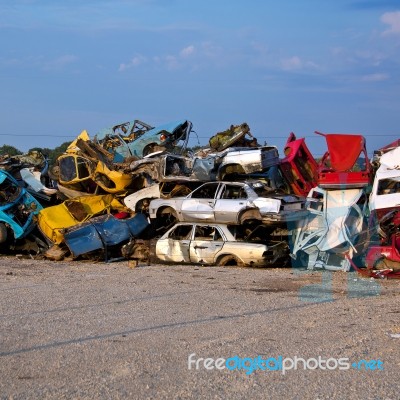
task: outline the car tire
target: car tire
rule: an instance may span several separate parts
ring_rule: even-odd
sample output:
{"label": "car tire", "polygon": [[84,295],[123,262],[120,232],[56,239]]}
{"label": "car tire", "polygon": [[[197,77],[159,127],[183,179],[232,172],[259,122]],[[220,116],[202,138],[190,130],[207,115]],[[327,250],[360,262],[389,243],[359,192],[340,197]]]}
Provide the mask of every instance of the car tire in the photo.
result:
{"label": "car tire", "polygon": [[243,267],[244,265],[242,261],[238,259],[235,255],[224,255],[217,260],[217,265],[220,266],[234,266]]}
{"label": "car tire", "polygon": [[253,222],[262,220],[259,209],[246,209],[239,214],[238,218],[239,224],[243,224],[246,222]]}
{"label": "car tire", "polygon": [[169,207],[167,207],[157,212],[157,217],[156,221],[157,229],[161,229],[166,230],[165,231],[171,227],[177,222],[178,222],[178,218],[176,212],[173,208]]}

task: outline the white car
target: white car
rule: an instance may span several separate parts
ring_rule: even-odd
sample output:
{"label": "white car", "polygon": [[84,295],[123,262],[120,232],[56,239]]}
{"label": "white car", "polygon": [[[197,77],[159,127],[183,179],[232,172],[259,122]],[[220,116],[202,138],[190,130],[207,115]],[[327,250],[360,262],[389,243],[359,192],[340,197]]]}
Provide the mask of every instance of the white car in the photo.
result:
{"label": "white car", "polygon": [[395,147],[395,148],[382,155],[379,160],[380,165],[375,175],[372,189],[369,200],[369,206],[371,213],[376,212],[379,220],[383,218],[387,213],[394,209],[397,210],[400,203],[400,174],[399,167],[400,147]]}
{"label": "white car", "polygon": [[277,166],[280,162],[277,148],[274,146],[263,146],[258,148],[244,147],[232,147],[227,149],[222,152],[210,153],[210,149],[201,150],[197,153],[190,157],[187,157],[169,153],[160,155],[156,154],[131,162],[130,167],[131,172],[137,174],[144,174],[159,182],[173,182],[178,180],[188,182],[204,182],[222,180],[229,176],[246,175],[256,173],[261,173],[267,171],[270,167]]}
{"label": "white car", "polygon": [[285,223],[300,220],[309,214],[305,207],[305,199],[297,196],[289,195],[278,195],[265,184],[259,181],[245,182],[209,182],[202,185],[185,197],[178,197],[166,199],[155,199],[150,202],[149,209],[150,218],[160,220],[167,216],[178,221],[195,221],[231,224],[241,224],[249,220],[257,220],[267,224]]}
{"label": "white car", "polygon": [[[164,234],[161,238],[157,240],[155,252],[157,258],[163,262],[186,263],[217,265],[223,266],[227,265],[248,266],[260,267],[273,265],[279,260],[286,259],[288,254],[288,247],[286,242],[282,241],[269,245],[265,244],[265,235],[255,230],[249,234],[245,240],[238,240],[234,237],[243,237],[237,231],[239,227],[220,224],[188,223],[178,223]],[[286,265],[283,261],[281,265]]]}

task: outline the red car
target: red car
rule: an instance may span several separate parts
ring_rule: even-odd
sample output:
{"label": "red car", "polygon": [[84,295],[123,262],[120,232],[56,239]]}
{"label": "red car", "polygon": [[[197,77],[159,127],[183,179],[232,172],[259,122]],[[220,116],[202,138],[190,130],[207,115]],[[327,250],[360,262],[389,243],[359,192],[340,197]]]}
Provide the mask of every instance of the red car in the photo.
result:
{"label": "red car", "polygon": [[293,131],[289,136],[284,149],[285,158],[282,159],[280,163],[280,170],[291,187],[294,194],[301,196],[307,196],[311,189],[318,185],[318,165],[305,143],[305,138],[297,139]]}
{"label": "red car", "polygon": [[367,153],[365,139],[362,135],[354,134],[325,134],[316,131],[316,133],[325,137],[328,149],[318,164],[318,182],[319,186],[329,189],[339,188],[343,189],[348,188],[359,188],[367,186],[371,182],[372,168]]}
{"label": "red car", "polygon": [[396,210],[393,210],[388,213],[380,220],[379,229],[379,235],[380,239],[378,243],[371,245],[368,250],[366,256],[365,261],[366,271],[359,270],[359,272],[365,275],[378,278],[395,278],[400,279],[400,212]]}

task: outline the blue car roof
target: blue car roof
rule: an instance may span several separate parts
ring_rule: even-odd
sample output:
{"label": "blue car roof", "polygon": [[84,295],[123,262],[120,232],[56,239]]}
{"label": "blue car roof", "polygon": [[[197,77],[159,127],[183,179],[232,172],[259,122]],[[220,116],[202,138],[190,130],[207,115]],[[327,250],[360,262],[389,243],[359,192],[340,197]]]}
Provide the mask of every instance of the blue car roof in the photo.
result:
{"label": "blue car roof", "polygon": [[145,133],[146,136],[156,134],[163,131],[172,132],[182,125],[187,121],[185,118],[184,120],[180,120],[171,122],[161,125],[158,126],[152,129],[151,129]]}
{"label": "blue car roof", "polygon": [[[107,135],[113,135],[114,133],[114,129],[113,131],[114,126],[111,127],[103,128],[98,131],[95,136],[99,141],[103,140]],[[134,124],[136,122],[134,121],[136,120],[128,122],[129,126],[128,130],[130,130]]]}

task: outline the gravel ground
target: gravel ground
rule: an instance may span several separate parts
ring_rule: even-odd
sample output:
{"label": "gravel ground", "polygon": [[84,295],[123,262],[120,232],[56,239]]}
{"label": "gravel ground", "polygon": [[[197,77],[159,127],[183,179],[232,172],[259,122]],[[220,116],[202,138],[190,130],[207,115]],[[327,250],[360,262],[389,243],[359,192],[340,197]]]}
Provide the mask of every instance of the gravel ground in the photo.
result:
{"label": "gravel ground", "polygon": [[[308,272],[291,269],[251,269],[190,266],[142,265],[132,268],[126,263],[55,262],[7,257],[0,259],[0,398],[103,399],[203,398],[208,399],[274,398],[295,399],[398,399],[400,375],[399,347],[400,343],[400,281],[373,280],[362,278],[353,273]],[[370,371],[365,368],[334,369],[337,360],[330,360],[331,369],[304,369],[300,360],[298,370],[279,371],[258,370],[247,374],[245,370],[207,370],[202,363],[196,371],[195,364],[188,370],[188,356],[193,353],[194,362],[200,358],[260,357],[318,359],[347,358],[351,364],[360,360],[380,360],[383,364],[369,363]]]}

